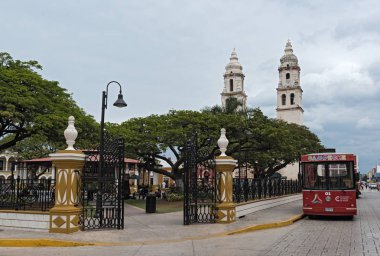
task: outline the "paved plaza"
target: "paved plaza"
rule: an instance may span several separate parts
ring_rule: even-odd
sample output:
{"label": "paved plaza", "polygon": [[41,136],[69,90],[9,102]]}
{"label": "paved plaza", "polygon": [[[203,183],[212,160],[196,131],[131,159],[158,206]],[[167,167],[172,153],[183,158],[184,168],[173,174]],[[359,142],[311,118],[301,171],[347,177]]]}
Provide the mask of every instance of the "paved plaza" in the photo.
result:
{"label": "paved plaza", "polygon": [[[230,231],[270,221],[274,222],[284,220],[301,212],[301,200],[259,211],[249,215],[230,225],[221,225],[217,224],[184,226],[180,224],[181,218],[180,213],[146,215],[136,208],[128,207],[127,212],[126,229],[119,231],[104,231],[84,232],[68,235],[49,234],[41,232],[4,229],[0,232],[0,238],[50,238],[77,241],[105,242],[94,246],[69,247],[55,248],[0,248],[0,255],[24,255],[27,249],[28,255],[129,255],[133,256],[152,255],[187,255],[191,256],[222,255],[286,255],[306,255],[310,256],[319,255],[348,255],[352,256],[361,255],[367,256],[380,255],[380,192],[374,191],[365,191],[358,201],[359,213],[353,220],[337,218],[321,218],[313,219],[305,218],[292,225],[279,228],[261,230],[239,234],[231,235]],[[161,220],[161,223],[153,223]]]}

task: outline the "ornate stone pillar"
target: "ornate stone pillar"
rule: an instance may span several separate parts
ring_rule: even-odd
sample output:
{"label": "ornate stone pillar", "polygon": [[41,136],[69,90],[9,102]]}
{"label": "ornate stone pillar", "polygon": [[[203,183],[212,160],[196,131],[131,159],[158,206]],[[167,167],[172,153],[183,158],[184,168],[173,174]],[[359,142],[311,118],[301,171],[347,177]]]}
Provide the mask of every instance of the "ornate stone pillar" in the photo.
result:
{"label": "ornate stone pillar", "polygon": [[236,160],[231,157],[227,156],[225,153],[227,149],[228,141],[225,135],[226,130],[223,127],[221,130],[221,136],[218,141],[218,146],[220,147],[221,155],[216,158],[216,165],[218,192],[217,202],[216,206],[217,210],[217,223],[230,223],[236,221],[236,206],[233,200],[233,178],[232,174],[236,166]]}
{"label": "ornate stone pillar", "polygon": [[79,230],[79,217],[81,210],[79,203],[80,191],[80,172],[82,171],[85,159],[85,156],[82,151],[75,150],[73,147],[77,134],[74,125],[74,117],[70,116],[69,118],[68,127],[64,133],[68,146],[65,150],[61,150],[56,153],[49,155],[52,159],[52,163],[55,167],[56,173],[55,205],[50,211],[50,225],[49,232],[54,233],[71,233]]}

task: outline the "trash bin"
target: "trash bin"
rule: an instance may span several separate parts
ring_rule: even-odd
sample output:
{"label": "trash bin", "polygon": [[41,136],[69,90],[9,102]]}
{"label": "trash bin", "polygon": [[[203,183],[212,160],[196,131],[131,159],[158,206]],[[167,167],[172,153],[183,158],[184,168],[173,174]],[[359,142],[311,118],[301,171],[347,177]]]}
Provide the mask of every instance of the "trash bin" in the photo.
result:
{"label": "trash bin", "polygon": [[156,211],[156,196],[153,194],[148,194],[146,198],[146,213],[155,213]]}

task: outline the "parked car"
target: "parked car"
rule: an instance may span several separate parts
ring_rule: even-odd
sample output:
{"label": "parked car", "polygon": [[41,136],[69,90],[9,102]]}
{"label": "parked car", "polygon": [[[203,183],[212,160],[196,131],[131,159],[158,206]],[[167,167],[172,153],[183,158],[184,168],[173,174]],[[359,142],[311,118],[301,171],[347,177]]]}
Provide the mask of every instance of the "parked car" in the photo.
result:
{"label": "parked car", "polygon": [[370,183],[368,184],[370,189],[377,189],[377,184],[375,183]]}

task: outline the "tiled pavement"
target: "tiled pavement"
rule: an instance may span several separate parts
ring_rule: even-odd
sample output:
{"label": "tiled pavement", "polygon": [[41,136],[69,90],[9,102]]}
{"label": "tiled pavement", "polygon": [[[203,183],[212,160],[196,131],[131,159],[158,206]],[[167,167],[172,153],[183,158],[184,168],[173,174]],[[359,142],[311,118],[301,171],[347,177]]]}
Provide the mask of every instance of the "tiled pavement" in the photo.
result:
{"label": "tiled pavement", "polygon": [[358,201],[359,215],[352,220],[339,218],[323,218],[311,219],[307,218],[295,224],[295,228],[284,236],[267,251],[265,255],[287,255],[320,256],[371,256],[380,255],[380,192],[374,191],[364,191],[362,197]]}
{"label": "tiled pavement", "polygon": [[[146,235],[150,231],[153,235],[144,239],[155,237],[163,240],[156,243],[128,244],[121,244],[117,246],[106,246],[63,248],[28,248],[28,255],[69,255],[73,256],[80,255],[129,255],[133,256],[154,255],[176,256],[181,255],[198,256],[219,255],[238,256],[242,255],[257,256],[295,256],[299,255],[306,256],[342,255],[347,256],[369,256],[380,255],[380,192],[374,191],[363,192],[362,198],[358,200],[359,214],[352,220],[337,218],[324,218],[312,219],[306,218],[290,226],[229,236],[206,236],[229,228],[219,225],[198,225],[183,227],[174,216],[160,215],[162,223],[152,223],[143,215],[138,212],[131,214],[130,222],[137,221],[136,226],[130,226],[130,229],[144,228],[139,235]],[[259,223],[263,220],[280,218],[300,210],[300,200],[292,203],[257,212],[242,219],[235,225],[242,226],[252,223]],[[84,232],[75,236],[81,235],[83,240],[90,240],[92,235],[95,240],[106,240],[129,241],[131,230],[127,230],[107,233],[101,232]],[[25,248],[0,248],[0,255],[25,255]],[[196,232],[207,235],[201,239],[183,239],[165,242],[168,237],[185,237]],[[1,237],[13,234],[3,230]],[[32,233],[24,233],[23,237],[28,237]],[[167,225],[167,229],[163,229],[163,223]],[[142,240],[137,237],[134,241]],[[83,233],[87,236],[83,238]]]}

